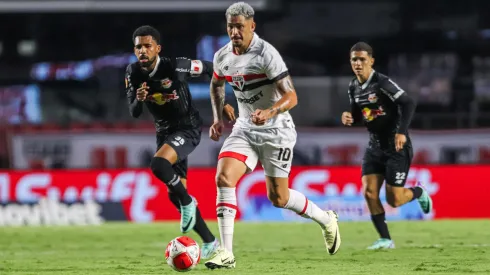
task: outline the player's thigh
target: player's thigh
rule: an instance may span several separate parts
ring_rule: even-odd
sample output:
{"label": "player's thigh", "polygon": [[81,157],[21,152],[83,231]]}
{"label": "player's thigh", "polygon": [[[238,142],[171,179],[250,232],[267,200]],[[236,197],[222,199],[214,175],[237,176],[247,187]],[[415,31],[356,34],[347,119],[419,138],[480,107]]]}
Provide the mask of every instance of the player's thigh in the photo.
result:
{"label": "player's thigh", "polygon": [[402,187],[405,185],[406,181],[410,168],[413,155],[412,147],[405,147],[402,151],[398,152],[394,152],[390,154],[386,163],[386,170],[385,177],[387,185],[394,187]]}
{"label": "player's thigh", "polygon": [[380,190],[383,184],[384,180],[385,169],[383,161],[383,153],[379,150],[368,148],[365,152],[362,163],[362,177],[363,193],[367,199],[375,199],[379,198]]}
{"label": "player's thigh", "polygon": [[[254,170],[257,164],[258,160],[258,154],[254,146],[251,141],[249,132],[245,129],[238,128],[234,128],[231,134],[225,140],[219,154],[218,159],[219,161],[224,158],[230,158],[238,161],[244,164],[248,173]],[[233,161],[226,161],[224,167],[226,170],[228,166],[227,162],[236,163]],[[238,165],[232,165],[237,167]]]}
{"label": "player's thigh", "polygon": [[264,169],[265,176],[276,178],[288,178],[291,169],[293,158],[293,150],[296,143],[297,134],[294,128],[280,128],[276,129],[270,129],[260,132],[260,140],[264,141],[258,145],[259,149],[259,159]]}
{"label": "player's thigh", "polygon": [[369,148],[365,151],[362,161],[362,165],[361,172],[363,179],[365,176],[374,175],[384,175],[386,170],[385,168],[385,164],[384,155],[382,151],[377,149]]}
{"label": "player's thigh", "polygon": [[155,157],[160,157],[165,158],[173,164],[188,158],[186,157],[193,152],[195,148],[199,145],[201,137],[201,132],[200,128],[198,129],[180,130],[166,136],[162,146],[159,148],[155,154]]}
{"label": "player's thigh", "polygon": [[235,128],[237,129],[233,129],[232,133],[225,141],[218,157],[218,162],[216,178],[217,185],[220,187],[235,187],[238,181],[245,173],[249,173],[254,170],[257,164],[258,158],[257,153],[244,129]]}

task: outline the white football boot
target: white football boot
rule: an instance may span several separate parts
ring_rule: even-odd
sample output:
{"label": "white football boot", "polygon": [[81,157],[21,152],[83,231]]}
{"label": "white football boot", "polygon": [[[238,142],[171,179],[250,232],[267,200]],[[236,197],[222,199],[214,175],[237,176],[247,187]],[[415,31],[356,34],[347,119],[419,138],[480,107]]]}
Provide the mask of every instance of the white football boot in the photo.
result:
{"label": "white football boot", "polygon": [[205,266],[210,269],[229,268],[235,268],[236,264],[235,258],[233,254],[225,249],[220,247],[212,257],[211,259],[206,262],[205,261]]}
{"label": "white football boot", "polygon": [[341,241],[340,233],[338,223],[338,216],[336,212],[331,210],[325,211],[325,212],[330,218],[330,219],[329,223],[324,225],[324,228],[322,228],[322,231],[325,242],[326,247],[330,255],[334,255],[338,251],[340,247]]}

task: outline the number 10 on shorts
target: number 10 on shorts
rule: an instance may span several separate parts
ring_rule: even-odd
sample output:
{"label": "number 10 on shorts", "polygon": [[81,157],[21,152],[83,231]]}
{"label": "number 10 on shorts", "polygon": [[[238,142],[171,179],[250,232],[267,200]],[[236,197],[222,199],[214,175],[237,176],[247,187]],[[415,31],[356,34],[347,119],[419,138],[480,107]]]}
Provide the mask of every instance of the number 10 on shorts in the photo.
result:
{"label": "number 10 on shorts", "polygon": [[278,159],[276,160],[283,161],[289,161],[291,157],[291,149],[287,148],[280,148],[279,151]]}

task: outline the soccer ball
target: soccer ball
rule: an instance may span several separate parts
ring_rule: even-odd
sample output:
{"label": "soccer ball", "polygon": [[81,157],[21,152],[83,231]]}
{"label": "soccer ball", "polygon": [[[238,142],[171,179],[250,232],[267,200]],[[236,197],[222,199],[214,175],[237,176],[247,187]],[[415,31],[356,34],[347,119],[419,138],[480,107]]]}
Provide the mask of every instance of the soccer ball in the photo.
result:
{"label": "soccer ball", "polygon": [[166,249],[165,254],[165,258],[169,266],[173,269],[180,272],[186,272],[191,270],[196,267],[200,260],[200,250],[199,246],[192,238],[185,236],[181,236],[176,238],[169,242]]}

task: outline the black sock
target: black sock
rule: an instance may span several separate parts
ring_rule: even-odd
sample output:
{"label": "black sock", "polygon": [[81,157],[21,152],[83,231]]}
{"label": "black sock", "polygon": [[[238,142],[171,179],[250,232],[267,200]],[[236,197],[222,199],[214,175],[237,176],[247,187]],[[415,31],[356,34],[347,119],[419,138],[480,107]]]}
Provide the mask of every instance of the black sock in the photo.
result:
{"label": "black sock", "polygon": [[170,192],[172,192],[179,200],[182,205],[188,205],[192,202],[192,198],[189,195],[185,187],[182,183],[179,176],[175,172],[173,168],[171,163],[167,160],[163,158],[158,157],[154,157],[151,162],[150,166],[153,173],[156,177],[166,184]]}
{"label": "black sock", "polygon": [[168,192],[169,198],[172,203],[177,209],[180,213],[180,202],[179,198],[175,195],[169,190]]}
{"label": "black sock", "polygon": [[413,197],[412,201],[413,200],[420,198],[423,192],[423,189],[422,188],[417,186],[417,187],[408,188],[413,192]]}
{"label": "black sock", "polygon": [[385,213],[380,213],[382,214],[372,215],[371,214],[371,218],[374,225],[381,238],[387,239],[391,239],[389,232],[388,227],[385,220]]}
{"label": "black sock", "polygon": [[[168,185],[169,190],[177,197],[180,203],[179,204],[179,208],[180,210],[180,205],[184,205],[182,206],[189,205],[192,201],[192,197],[188,194],[187,190],[179,178],[178,182],[174,185]],[[177,175],[174,176],[178,177]]]}
{"label": "black sock", "polygon": [[196,223],[194,227],[194,231],[201,237],[204,243],[208,243],[212,242],[216,239],[207,226],[201,215],[199,208],[197,208],[196,217]]}

